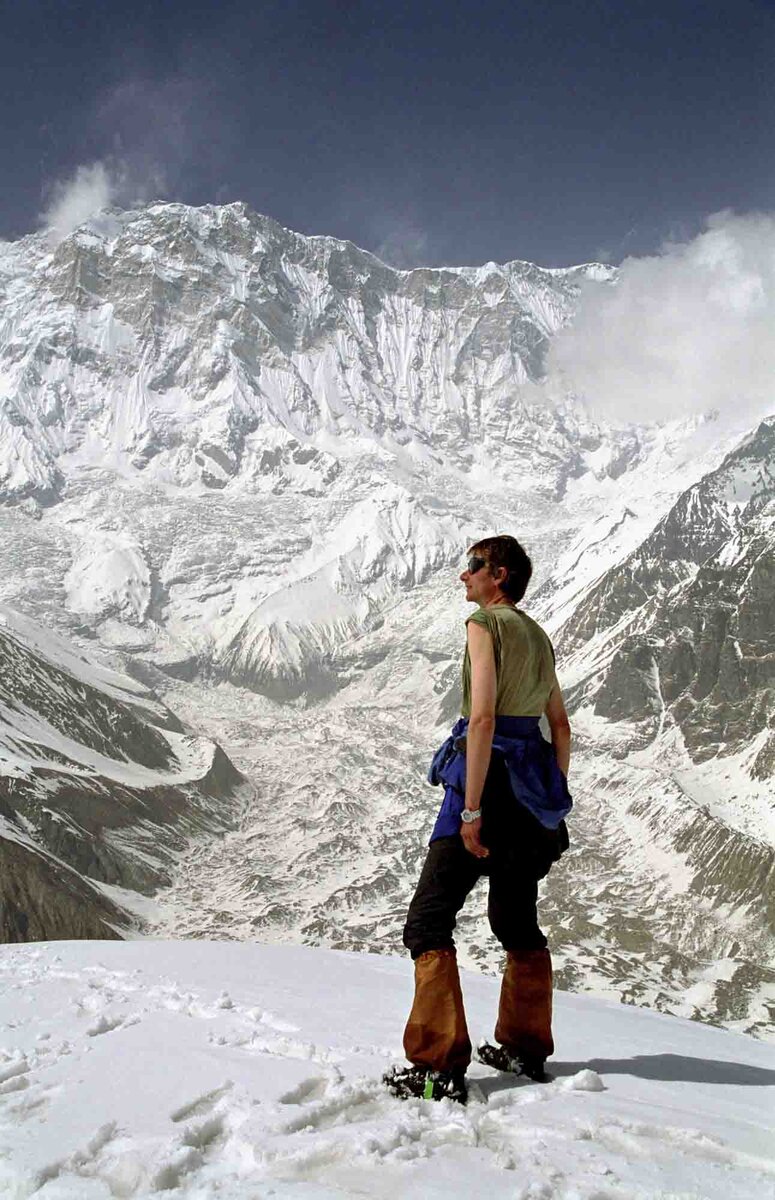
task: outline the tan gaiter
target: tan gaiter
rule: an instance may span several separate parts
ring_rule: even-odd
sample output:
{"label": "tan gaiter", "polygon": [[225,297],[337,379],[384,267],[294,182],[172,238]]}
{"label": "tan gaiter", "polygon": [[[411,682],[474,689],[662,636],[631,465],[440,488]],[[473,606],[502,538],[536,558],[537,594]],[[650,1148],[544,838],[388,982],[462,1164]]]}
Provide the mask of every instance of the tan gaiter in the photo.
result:
{"label": "tan gaiter", "polygon": [[413,1005],[405,1030],[403,1043],[406,1056],[410,1062],[437,1070],[465,1069],[471,1061],[471,1045],[467,1028],[456,958],[454,948],[427,951],[415,960],[415,992]]}
{"label": "tan gaiter", "polygon": [[544,1060],[554,1053],[552,1033],[552,969],[549,949],[509,952],[502,982],[498,1018],[494,1038],[513,1055]]}

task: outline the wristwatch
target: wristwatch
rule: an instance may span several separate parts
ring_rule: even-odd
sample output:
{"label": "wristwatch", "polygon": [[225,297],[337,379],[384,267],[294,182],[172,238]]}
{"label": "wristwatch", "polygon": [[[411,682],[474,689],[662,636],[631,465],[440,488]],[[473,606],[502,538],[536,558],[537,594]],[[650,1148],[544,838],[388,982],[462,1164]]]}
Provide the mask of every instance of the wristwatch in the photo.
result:
{"label": "wristwatch", "polygon": [[463,808],[461,815],[461,819],[463,823],[470,824],[477,820],[481,817],[481,808],[474,810]]}

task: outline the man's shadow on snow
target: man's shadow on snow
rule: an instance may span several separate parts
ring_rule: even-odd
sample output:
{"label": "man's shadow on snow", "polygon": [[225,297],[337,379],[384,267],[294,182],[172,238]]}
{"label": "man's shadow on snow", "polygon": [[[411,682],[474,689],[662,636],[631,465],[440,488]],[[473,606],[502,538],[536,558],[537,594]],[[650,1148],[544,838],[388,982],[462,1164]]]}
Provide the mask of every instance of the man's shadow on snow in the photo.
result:
{"label": "man's shadow on snow", "polygon": [[[570,1077],[585,1069],[592,1070],[602,1076],[620,1074],[653,1080],[747,1086],[775,1086],[775,1070],[730,1061],[695,1058],[676,1054],[664,1053],[652,1055],[638,1055],[624,1059],[592,1058],[586,1061],[572,1062],[549,1062],[546,1067],[553,1078]],[[492,1079],[477,1079],[477,1084],[486,1096],[508,1087],[526,1086],[531,1082],[523,1077],[504,1075]]]}
{"label": "man's shadow on snow", "polygon": [[731,1085],[758,1086],[775,1085],[775,1070],[731,1061],[702,1059],[676,1054],[664,1053],[651,1055],[638,1055],[625,1059],[613,1059],[597,1058],[582,1062],[567,1062],[549,1063],[548,1067],[552,1074],[559,1077],[573,1075],[584,1069],[590,1069],[602,1075],[611,1074],[627,1074],[646,1079]]}

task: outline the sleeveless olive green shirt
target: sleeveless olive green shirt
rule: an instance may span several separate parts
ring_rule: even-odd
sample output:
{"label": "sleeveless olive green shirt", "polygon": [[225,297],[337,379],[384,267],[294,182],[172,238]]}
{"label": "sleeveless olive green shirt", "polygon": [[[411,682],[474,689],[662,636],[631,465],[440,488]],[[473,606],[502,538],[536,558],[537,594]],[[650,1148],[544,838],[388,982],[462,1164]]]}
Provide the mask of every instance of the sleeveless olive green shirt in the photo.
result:
{"label": "sleeveless olive green shirt", "polygon": [[[487,608],[478,608],[466,621],[485,627],[492,637],[495,659],[497,686],[495,716],[540,716],[545,710],[551,692],[557,683],[551,642],[541,627],[524,612],[506,605],[497,605]],[[463,702],[461,712],[464,717],[471,716],[471,669],[469,653],[466,645],[462,671]]]}

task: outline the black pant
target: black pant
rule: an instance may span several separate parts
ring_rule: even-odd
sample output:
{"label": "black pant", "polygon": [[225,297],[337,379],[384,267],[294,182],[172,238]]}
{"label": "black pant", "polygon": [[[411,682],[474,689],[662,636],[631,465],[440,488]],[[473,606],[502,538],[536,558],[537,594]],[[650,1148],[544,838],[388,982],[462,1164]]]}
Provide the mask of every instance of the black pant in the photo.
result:
{"label": "black pant", "polygon": [[543,949],[548,943],[537,921],[537,881],[544,876],[567,844],[567,836],[548,833],[514,798],[502,758],[493,754],[482,797],[482,841],[491,850],[488,858],[476,858],[467,851],[459,834],[438,839],[431,843],[414,896],[409,908],[403,934],[404,944],[415,958],[429,950],[452,948],[456,916],[479,877],[489,876],[488,917],[492,931],[505,949],[513,951]]}

